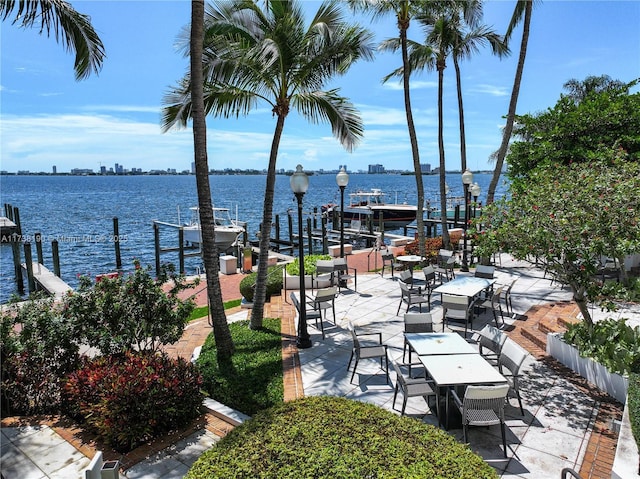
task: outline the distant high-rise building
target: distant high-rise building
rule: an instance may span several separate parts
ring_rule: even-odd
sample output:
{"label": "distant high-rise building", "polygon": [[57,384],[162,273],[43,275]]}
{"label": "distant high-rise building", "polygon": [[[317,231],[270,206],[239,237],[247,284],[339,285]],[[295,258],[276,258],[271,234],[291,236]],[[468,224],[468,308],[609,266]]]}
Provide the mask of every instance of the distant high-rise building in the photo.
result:
{"label": "distant high-rise building", "polygon": [[368,173],[370,174],[385,173],[385,169],[383,165],[379,164],[368,165]]}
{"label": "distant high-rise building", "polygon": [[57,174],[57,166],[55,165],[53,165],[52,170],[52,172],[54,175]]}
{"label": "distant high-rise building", "polygon": [[100,166],[100,173],[101,175],[105,175],[106,173],[106,166]]}
{"label": "distant high-rise building", "polygon": [[431,171],[431,165],[427,163],[422,163],[420,164],[421,172],[424,173],[430,173]]}
{"label": "distant high-rise building", "polygon": [[191,174],[195,174],[196,173],[195,162],[192,162],[191,165]]}

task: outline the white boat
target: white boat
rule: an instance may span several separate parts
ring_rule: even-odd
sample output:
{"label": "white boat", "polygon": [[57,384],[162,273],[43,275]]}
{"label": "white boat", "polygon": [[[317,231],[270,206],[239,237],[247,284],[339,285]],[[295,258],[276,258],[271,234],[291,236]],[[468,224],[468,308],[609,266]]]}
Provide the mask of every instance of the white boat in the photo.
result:
{"label": "white boat", "polygon": [[[213,212],[215,229],[215,242],[219,250],[223,251],[227,249],[235,243],[239,235],[243,233],[245,229],[238,221],[232,219],[228,208],[222,208],[212,207]],[[199,218],[199,207],[190,207],[191,217],[190,221],[183,226],[183,237],[185,242],[194,245],[200,245],[202,237]]]}
{"label": "white boat", "polygon": [[[393,230],[401,228],[415,221],[417,212],[417,206],[404,203],[388,203],[384,200],[387,194],[378,189],[373,189],[370,191],[359,191],[349,194],[349,204],[344,206],[344,214],[345,222],[355,222],[359,221],[364,226],[366,217],[371,217],[375,224],[379,221],[380,213],[382,213],[385,230]],[[327,205],[326,210],[330,219],[332,210],[339,211],[340,205]]]}

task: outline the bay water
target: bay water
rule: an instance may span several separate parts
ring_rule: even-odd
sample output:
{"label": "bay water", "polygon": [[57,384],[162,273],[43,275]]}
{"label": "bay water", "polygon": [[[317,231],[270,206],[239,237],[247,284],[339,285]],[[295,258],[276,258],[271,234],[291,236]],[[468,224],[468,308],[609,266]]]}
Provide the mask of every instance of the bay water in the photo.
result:
{"label": "bay water", "polygon": [[[194,175],[140,176],[37,176],[3,175],[0,179],[0,202],[19,208],[23,239],[32,239],[35,233],[42,233],[44,265],[53,271],[51,240],[58,240],[62,279],[74,288],[80,275],[94,276],[114,271],[116,265],[112,218],[118,217],[121,257],[124,271],[132,271],[135,258],[144,266],[155,265],[153,220],[182,224],[190,218],[189,208],[197,205],[196,179]],[[210,181],[214,206],[230,208],[233,218],[246,222],[249,240],[256,241],[262,216],[265,181],[265,175],[211,175]],[[345,203],[349,193],[377,188],[388,194],[388,202],[416,204],[415,179],[412,175],[387,175],[351,174],[345,193]],[[304,198],[304,213],[308,214],[328,203],[340,203],[340,193],[335,181],[335,174],[317,174],[310,176],[309,189]],[[287,237],[287,211],[294,212],[294,228],[296,228],[297,204],[289,185],[289,176],[277,175],[273,213],[280,215],[281,235]],[[11,246],[3,243],[0,247],[0,303],[5,303],[16,291]],[[425,197],[433,205],[439,205],[439,175],[424,175]],[[446,175],[451,196],[463,196],[463,190],[459,173]],[[177,247],[177,231],[164,228],[161,235],[161,247]],[[473,178],[483,188],[479,200],[483,202],[492,175],[478,173]],[[186,274],[194,274],[202,267],[198,257],[186,259]],[[177,253],[162,254],[161,261],[178,263]],[[502,196],[507,188],[501,182],[496,197]],[[36,259],[35,242],[32,246],[33,258]]]}

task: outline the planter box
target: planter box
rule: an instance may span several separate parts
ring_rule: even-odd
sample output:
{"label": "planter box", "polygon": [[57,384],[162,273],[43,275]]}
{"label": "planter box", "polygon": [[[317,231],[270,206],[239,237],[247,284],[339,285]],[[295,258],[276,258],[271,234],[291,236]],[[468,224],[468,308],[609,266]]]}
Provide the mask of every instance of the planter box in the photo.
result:
{"label": "planter box", "polygon": [[561,333],[547,333],[547,353],[602,390],[625,405],[627,395],[628,379],[618,374],[610,373],[605,367],[589,358],[580,357],[579,353],[575,347],[564,342],[561,338]]}
{"label": "planter box", "polygon": [[[287,290],[300,290],[300,277],[296,276],[286,275],[284,278],[284,288]],[[313,287],[316,288],[323,288],[331,286],[330,274],[325,274],[327,275],[322,275],[314,282]],[[310,290],[312,289],[312,275],[305,275],[305,289]]]}
{"label": "planter box", "polygon": [[640,478],[640,474],[638,474],[639,455],[638,448],[632,433],[630,423],[628,406],[625,405],[614,461],[612,469],[611,479],[625,479]]}

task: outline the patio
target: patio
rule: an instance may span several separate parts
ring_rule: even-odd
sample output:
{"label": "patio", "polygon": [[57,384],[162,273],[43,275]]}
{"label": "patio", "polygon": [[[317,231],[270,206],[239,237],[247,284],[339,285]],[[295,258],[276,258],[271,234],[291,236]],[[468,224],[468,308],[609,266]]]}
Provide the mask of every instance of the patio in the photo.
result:
{"label": "patio", "polygon": [[[520,388],[525,414],[521,416],[517,401],[514,397],[505,409],[507,429],[508,458],[504,459],[499,426],[469,428],[469,445],[500,473],[502,477],[545,478],[559,477],[562,469],[568,467],[580,471],[585,464],[589,467],[590,454],[588,446],[600,406],[608,407],[602,395],[581,386],[579,379],[551,362],[528,355],[522,370]],[[387,384],[384,373],[377,360],[361,360],[352,385],[350,381],[352,370],[346,371],[353,342],[347,327],[349,320],[364,332],[381,332],[383,343],[388,345],[389,358],[402,363],[404,336],[403,310],[396,316],[401,293],[396,278],[376,274],[359,275],[357,292],[343,289],[335,301],[337,328],[328,329],[325,340],[310,321],[308,327],[314,347],[298,350],[304,395],[334,395],[369,402],[391,411],[396,375],[390,367],[391,384]],[[496,271],[497,283],[508,284],[515,276],[519,278],[512,292],[514,317],[504,317],[506,324],[502,329],[513,331],[525,319],[522,315],[538,304],[571,300],[571,292],[544,278],[543,273],[527,264],[505,259]],[[437,426],[438,419],[421,397],[411,397],[407,401],[406,415]],[[439,294],[433,293],[431,311],[434,317],[434,331],[442,331],[442,311]],[[493,324],[493,315],[488,309],[474,319],[473,328],[476,332],[488,323]],[[460,424],[451,426],[449,432],[462,442],[462,430]],[[463,324],[447,323],[446,331],[464,331]],[[400,411],[401,399],[396,405],[396,414]],[[588,474],[582,477],[606,477]],[[457,276],[472,273],[456,273]]]}

